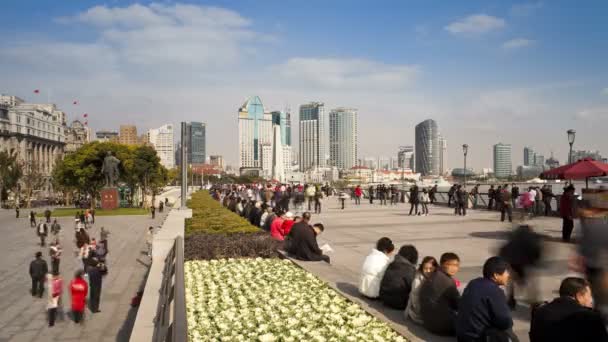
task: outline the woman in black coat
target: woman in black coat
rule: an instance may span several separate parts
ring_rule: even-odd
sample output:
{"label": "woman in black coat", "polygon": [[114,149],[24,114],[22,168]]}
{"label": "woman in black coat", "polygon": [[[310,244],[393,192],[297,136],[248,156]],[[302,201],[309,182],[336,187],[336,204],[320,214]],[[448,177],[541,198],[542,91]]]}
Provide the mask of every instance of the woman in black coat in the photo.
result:
{"label": "woman in black coat", "polygon": [[416,273],[416,266],[418,258],[418,253],[415,247],[411,245],[406,245],[401,247],[393,262],[390,263],[385,272],[380,287],[380,298],[385,305],[395,309],[402,310],[406,308],[409,298],[409,296]]}

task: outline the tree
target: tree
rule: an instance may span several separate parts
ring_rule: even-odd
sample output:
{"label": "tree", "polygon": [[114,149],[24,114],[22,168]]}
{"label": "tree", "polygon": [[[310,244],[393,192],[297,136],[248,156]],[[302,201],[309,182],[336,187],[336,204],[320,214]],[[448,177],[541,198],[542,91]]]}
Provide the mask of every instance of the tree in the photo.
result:
{"label": "tree", "polygon": [[17,185],[19,180],[22,176],[22,171],[18,164],[17,157],[15,153],[12,154],[7,151],[0,151],[0,207],[1,207],[9,190],[13,190]]}
{"label": "tree", "polygon": [[35,189],[39,189],[45,184],[45,180],[43,175],[41,171],[40,172],[40,167],[39,163],[32,162],[29,166],[29,170],[25,174],[23,177],[23,181],[26,199],[25,198],[27,207],[30,207],[31,202],[31,198]]}

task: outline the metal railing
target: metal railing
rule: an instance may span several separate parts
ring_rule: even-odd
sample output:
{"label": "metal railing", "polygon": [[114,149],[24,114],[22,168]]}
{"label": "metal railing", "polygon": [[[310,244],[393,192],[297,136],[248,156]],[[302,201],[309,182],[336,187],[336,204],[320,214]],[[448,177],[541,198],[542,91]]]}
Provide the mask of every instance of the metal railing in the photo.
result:
{"label": "metal railing", "polygon": [[153,338],[153,342],[182,342],[187,341],[187,325],[185,299],[183,238],[178,236],[175,240],[174,244],[167,255],[163,272],[163,276],[157,312],[155,319],[155,328]]}

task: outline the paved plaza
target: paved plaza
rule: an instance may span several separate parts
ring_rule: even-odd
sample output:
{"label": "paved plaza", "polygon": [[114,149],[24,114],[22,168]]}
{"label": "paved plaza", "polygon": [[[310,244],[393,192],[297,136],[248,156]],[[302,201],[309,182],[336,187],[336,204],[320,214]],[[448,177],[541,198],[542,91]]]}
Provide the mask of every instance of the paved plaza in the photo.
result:
{"label": "paved plaza", "polygon": [[[0,261],[0,341],[128,341],[137,311],[130,306],[131,299],[143,284],[150,261],[146,255],[145,234],[149,226],[159,227],[165,215],[159,215],[153,220],[148,216],[137,216],[97,217],[94,227],[89,230],[90,236],[99,240],[99,230],[102,225],[111,231],[108,241],[109,253],[107,259],[109,274],[103,278],[101,297],[100,313],[93,314],[87,309],[85,313],[85,323],[81,325],[74,324],[66,315],[65,320],[59,320],[53,328],[48,328],[46,317],[47,294],[46,289],[42,299],[32,297],[30,293],[31,283],[29,272],[29,264],[37,251],[42,251],[50,267],[49,247],[41,248],[34,229],[29,227],[28,210],[24,208],[20,219],[16,219],[12,210],[0,210],[0,229],[2,236],[0,247],[2,254]],[[77,259],[74,238],[74,219],[69,217],[58,218],[63,230],[59,236],[63,249],[60,270],[64,279],[63,308],[67,314],[71,303],[68,287],[75,270],[82,265]],[[42,212],[45,208],[37,208],[36,212]]]}
{"label": "paved plaza", "polygon": [[[386,236],[392,239],[397,249],[404,244],[414,244],[419,252],[420,260],[427,255],[432,255],[438,259],[443,252],[451,251],[457,253],[461,259],[461,268],[457,278],[462,282],[461,291],[469,281],[480,276],[483,263],[489,257],[495,254],[496,249],[505,241],[505,235],[514,225],[500,222],[500,213],[481,210],[470,210],[466,217],[454,216],[454,210],[446,207],[430,207],[431,216],[408,216],[409,204],[401,204],[394,206],[371,205],[367,202],[357,206],[347,200],[346,210],[339,209],[338,201],[332,198],[325,201],[324,212],[320,215],[313,215],[312,222],[323,222],[326,228],[319,240],[319,246],[327,242],[335,251],[330,254],[333,264],[298,262],[305,268],[321,278],[350,298],[360,303],[372,313],[392,324],[394,328],[406,336],[415,340],[436,341],[451,341],[456,339],[442,338],[430,334],[412,322],[404,320],[403,311],[386,308],[380,303],[363,299],[357,294],[357,284],[361,266],[365,258],[380,237]],[[561,219],[540,217],[528,221],[537,231],[545,235],[545,259],[536,273],[542,292],[543,299],[547,300],[556,296],[560,281],[569,274],[567,262],[576,245],[561,243]],[[521,301],[513,314],[515,323],[514,330],[522,341],[528,341],[529,319],[529,306]],[[520,292],[517,297],[522,300],[526,293]]]}

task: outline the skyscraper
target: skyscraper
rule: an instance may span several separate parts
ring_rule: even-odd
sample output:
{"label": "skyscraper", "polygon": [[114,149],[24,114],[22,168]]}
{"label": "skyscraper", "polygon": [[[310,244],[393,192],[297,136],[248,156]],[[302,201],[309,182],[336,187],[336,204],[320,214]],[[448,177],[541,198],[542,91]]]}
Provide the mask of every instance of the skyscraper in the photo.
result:
{"label": "skyscraper", "polygon": [[174,153],[175,152],[174,145],[174,133],[172,124],[168,124],[160,127],[156,129],[152,129],[148,130],[147,135],[147,141],[153,146],[157,153],[160,159],[160,162],[165,168],[170,169],[175,166]]}
{"label": "skyscraper", "polygon": [[531,166],[535,165],[535,155],[536,155],[532,147],[530,147],[526,146],[525,148],[524,146],[524,154],[523,159],[524,166]]}
{"label": "skyscraper", "polygon": [[416,172],[420,173],[422,176],[439,175],[440,159],[439,131],[436,121],[429,119],[418,124],[415,128],[415,158]]}
{"label": "skyscraper", "polygon": [[186,128],[186,134],[187,140],[185,145],[187,149],[188,163],[193,164],[201,164],[205,163],[206,159],[206,124],[199,122],[188,122]]}
{"label": "skyscraper", "polygon": [[291,115],[289,111],[271,111],[273,125],[279,125],[281,132],[281,142],[283,146],[292,146],[291,139]]}
{"label": "skyscraper", "polygon": [[499,143],[493,146],[493,151],[494,173],[495,177],[499,178],[503,178],[511,176],[512,172],[511,151],[511,146],[512,145],[508,144]]}
{"label": "skyscraper", "polygon": [[263,104],[258,96],[252,96],[238,109],[239,133],[239,167],[242,173],[246,169],[257,169],[259,173],[263,168],[270,170],[271,166],[264,167],[262,155],[262,146],[269,146],[268,151],[273,151],[271,147],[273,138],[272,125],[272,115],[265,112]]}
{"label": "skyscraper", "polygon": [[120,125],[119,142],[120,144],[133,145],[137,145],[138,143],[137,129],[135,125]]}
{"label": "skyscraper", "polygon": [[357,110],[348,108],[338,108],[331,110],[329,116],[329,133],[331,166],[335,166],[339,169],[350,169],[356,165],[358,156],[358,135]]}
{"label": "skyscraper", "polygon": [[440,153],[439,160],[439,171],[440,175],[443,175],[446,170],[447,166],[446,164],[447,156],[447,141],[444,137],[440,135],[439,138],[439,155]]}
{"label": "skyscraper", "polygon": [[319,102],[313,102],[300,106],[299,117],[299,146],[300,170],[304,171],[319,167],[325,167],[329,154],[327,146],[328,144],[326,116],[324,109],[324,104]]}

